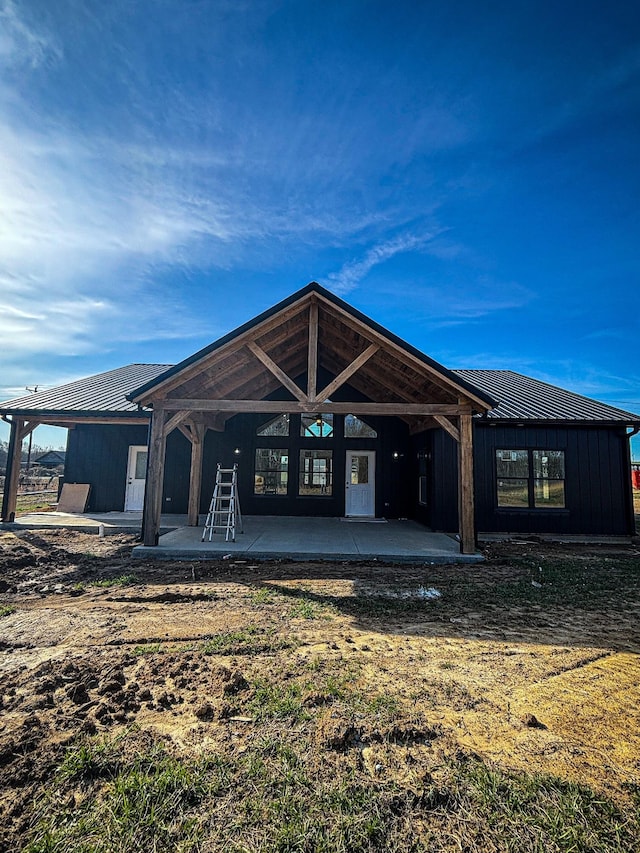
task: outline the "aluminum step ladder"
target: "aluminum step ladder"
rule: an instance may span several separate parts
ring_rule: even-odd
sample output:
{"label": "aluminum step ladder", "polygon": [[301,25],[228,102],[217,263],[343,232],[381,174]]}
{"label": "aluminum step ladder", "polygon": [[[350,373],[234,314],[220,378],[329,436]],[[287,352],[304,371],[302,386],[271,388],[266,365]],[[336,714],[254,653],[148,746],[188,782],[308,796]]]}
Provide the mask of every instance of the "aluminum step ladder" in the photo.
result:
{"label": "aluminum step ladder", "polygon": [[218,462],[213,495],[208,512],[202,537],[203,543],[207,537],[211,542],[214,533],[225,533],[225,541],[235,541],[236,530],[242,534],[243,526],[237,487],[237,463],[230,469],[223,469]]}

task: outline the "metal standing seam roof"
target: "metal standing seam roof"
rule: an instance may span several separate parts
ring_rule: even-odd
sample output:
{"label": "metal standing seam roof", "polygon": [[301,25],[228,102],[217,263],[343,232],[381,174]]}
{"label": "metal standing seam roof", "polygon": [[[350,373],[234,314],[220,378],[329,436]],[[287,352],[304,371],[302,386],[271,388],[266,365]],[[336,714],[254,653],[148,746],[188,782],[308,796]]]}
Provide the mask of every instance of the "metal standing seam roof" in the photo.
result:
{"label": "metal standing seam roof", "polygon": [[[498,408],[490,410],[485,418],[492,420],[587,422],[615,422],[640,425],[640,416],[579,395],[575,393],[509,370],[472,370],[452,370],[463,380],[499,402]],[[140,415],[137,405],[127,400],[126,395],[165,372],[172,365],[162,364],[132,364],[9,401],[0,404],[0,413],[20,415],[67,414],[105,414]]]}
{"label": "metal standing seam roof", "polygon": [[508,370],[493,370],[472,369],[453,371],[469,382],[475,385],[499,401],[499,408],[488,411],[486,418],[492,420],[545,421],[620,422],[630,424],[640,424],[640,416],[530,377]]}
{"label": "metal standing seam roof", "polygon": [[126,395],[141,384],[149,381],[165,371],[171,365],[163,364],[132,364],[19,398],[0,403],[0,412],[8,414],[78,413],[97,414],[113,413],[120,414],[140,414],[136,405],[127,400]]}

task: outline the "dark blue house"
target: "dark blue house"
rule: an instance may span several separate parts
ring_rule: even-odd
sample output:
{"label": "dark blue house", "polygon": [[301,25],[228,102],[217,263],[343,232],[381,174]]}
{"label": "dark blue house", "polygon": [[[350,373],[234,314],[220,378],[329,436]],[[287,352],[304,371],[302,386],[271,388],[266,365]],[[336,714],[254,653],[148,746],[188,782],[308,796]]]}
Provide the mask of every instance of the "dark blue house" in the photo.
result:
{"label": "dark blue house", "polygon": [[[19,458],[20,443],[39,422],[69,427],[64,481],[90,484],[90,511],[144,510],[144,543],[156,544],[161,512],[186,513],[194,526],[209,505],[217,463],[238,464],[240,497],[244,514],[411,517],[436,530],[459,533],[463,552],[474,550],[477,531],[537,534],[634,534],[629,436],[640,429],[640,417],[508,370],[448,370],[314,283],[179,364],[134,364],[1,404],[0,415],[12,423],[10,461]],[[10,520],[15,510],[16,472],[9,465],[1,518]]]}

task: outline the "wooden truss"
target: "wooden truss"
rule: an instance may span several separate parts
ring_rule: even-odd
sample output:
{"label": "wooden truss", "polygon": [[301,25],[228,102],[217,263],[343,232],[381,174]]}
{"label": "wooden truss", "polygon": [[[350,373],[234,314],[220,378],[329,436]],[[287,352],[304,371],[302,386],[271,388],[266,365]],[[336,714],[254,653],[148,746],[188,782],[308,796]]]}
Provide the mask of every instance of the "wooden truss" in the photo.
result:
{"label": "wooden truss", "polygon": [[[202,469],[202,451],[206,429],[223,430],[227,419],[238,413],[321,413],[396,416],[407,421],[412,432],[441,426],[458,443],[461,552],[470,553],[475,549],[473,477],[472,413],[489,409],[487,403],[445,371],[317,292],[310,292],[277,313],[247,328],[220,346],[203,352],[202,357],[190,360],[133,401],[153,409],[150,440],[143,529],[145,545],[156,545],[159,533],[166,439],[172,430],[179,428],[192,444],[189,502],[189,524],[197,525]],[[334,402],[332,396],[347,383],[367,398],[367,402]],[[266,398],[282,387],[291,395],[289,400],[271,400]],[[319,370],[334,377],[323,386]]]}

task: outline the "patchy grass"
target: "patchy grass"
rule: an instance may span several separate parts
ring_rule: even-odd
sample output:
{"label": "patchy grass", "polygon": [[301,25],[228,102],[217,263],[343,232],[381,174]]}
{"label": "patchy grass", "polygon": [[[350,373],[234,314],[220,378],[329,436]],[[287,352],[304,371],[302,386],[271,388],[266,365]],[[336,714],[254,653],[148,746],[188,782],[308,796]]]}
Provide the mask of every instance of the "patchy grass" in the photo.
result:
{"label": "patchy grass", "polygon": [[123,574],[116,577],[110,578],[101,578],[90,581],[91,585],[102,588],[121,587],[134,585],[140,582],[135,574]]}
{"label": "patchy grass", "polygon": [[[111,540],[41,532],[5,537],[7,580],[27,595],[2,599],[28,615],[13,632],[3,631],[3,708],[0,849],[35,853],[376,853],[630,853],[638,848],[640,795],[637,783],[640,571],[636,546],[566,548],[530,542],[492,544],[483,566],[418,566],[342,565],[339,577],[334,566],[281,563],[247,567],[214,561],[202,566],[197,581],[182,563],[130,562]],[[114,580],[135,577],[139,589],[73,597],[40,595],[40,588],[91,586],[91,578]],[[443,594],[431,601],[420,594],[433,586]]]}
{"label": "patchy grass", "polygon": [[522,607],[534,612],[540,608],[573,608],[578,601],[582,609],[599,610],[605,597],[621,600],[626,596],[635,601],[640,583],[640,557],[627,557],[623,559],[595,554],[583,559],[536,556],[511,557],[508,564],[513,570],[502,576],[497,574],[489,577],[485,583],[479,583],[476,577],[460,572],[438,582],[442,596],[434,600],[408,596],[401,583],[383,592],[379,591],[336,600],[335,605],[361,619],[376,620],[397,620],[426,617],[437,620],[445,620],[466,608],[478,612],[490,612],[496,608]]}
{"label": "patchy grass", "polygon": [[151,655],[163,654],[165,650],[162,644],[158,642],[159,643],[149,643],[137,645],[134,648],[132,653],[137,657],[141,657]]}
{"label": "patchy grass", "polygon": [[327,620],[332,618],[332,614],[328,606],[313,601],[306,598],[302,598],[289,609],[289,617],[293,619],[301,619],[310,620],[323,619]]}
{"label": "patchy grass", "polygon": [[275,604],[277,597],[275,591],[266,586],[264,586],[250,592],[249,597],[251,604],[258,608],[267,605],[267,606]]}
{"label": "patchy grass", "polygon": [[549,776],[507,773],[493,768],[476,757],[461,755],[441,768],[437,780],[426,773],[421,790],[371,778],[360,766],[357,746],[341,757],[341,773],[327,772],[334,759],[318,764],[305,736],[259,734],[243,753],[206,752],[198,757],[176,758],[161,742],[134,732],[117,739],[97,739],[80,742],[69,748],[52,781],[40,797],[24,849],[25,853],[86,853],[97,850],[127,853],[190,851],[237,853],[244,851],[322,853],[416,853],[427,850],[436,853],[463,849],[468,853],[511,851],[518,853],[569,853],[576,850],[597,853],[628,853],[636,847],[640,825],[637,808],[619,806],[585,786],[564,782]]}
{"label": "patchy grass", "polygon": [[235,654],[252,655],[278,651],[293,647],[295,643],[291,640],[277,636],[272,629],[267,630],[254,625],[249,625],[236,631],[219,633],[212,636],[199,645],[199,651],[205,655],[231,655]]}
{"label": "patchy grass", "polygon": [[16,607],[9,605],[2,605],[0,608],[0,618],[10,615],[16,612]]}
{"label": "patchy grass", "polygon": [[54,511],[56,507],[57,490],[43,492],[39,494],[27,493],[17,496],[16,501],[16,516],[23,515],[34,512],[45,512]]}
{"label": "patchy grass", "polygon": [[304,706],[303,691],[301,685],[294,683],[279,684],[262,680],[254,684],[254,694],[247,706],[247,709],[257,721],[288,719],[294,721],[298,721],[311,718]]}

